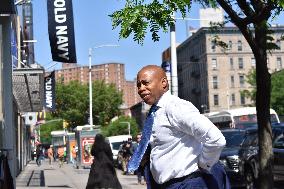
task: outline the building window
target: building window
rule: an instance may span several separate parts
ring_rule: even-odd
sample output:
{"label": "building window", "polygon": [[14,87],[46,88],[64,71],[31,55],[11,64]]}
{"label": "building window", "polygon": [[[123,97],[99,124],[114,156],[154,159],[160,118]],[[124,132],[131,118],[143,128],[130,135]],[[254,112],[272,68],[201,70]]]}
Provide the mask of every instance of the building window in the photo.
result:
{"label": "building window", "polygon": [[242,94],[240,94],[240,97],[241,105],[245,105],[245,96]]}
{"label": "building window", "polygon": [[281,50],[281,40],[277,40],[276,43],[276,45],[280,48],[277,50]]}
{"label": "building window", "polygon": [[228,44],[228,50],[232,50],[232,41],[229,41]]}
{"label": "building window", "polygon": [[234,68],[234,64],[232,56],[230,59],[230,69],[233,70]]}
{"label": "building window", "polygon": [[218,77],[217,76],[213,76],[213,89],[218,89]]}
{"label": "building window", "polygon": [[251,58],[251,65],[254,69],[255,68],[256,64],[255,58]]}
{"label": "building window", "polygon": [[214,58],[212,60],[212,69],[215,70],[217,69],[217,60],[218,59]]}
{"label": "building window", "polygon": [[219,99],[218,95],[215,95],[213,96],[214,100],[214,106],[218,106],[219,104]]}
{"label": "building window", "polygon": [[212,52],[216,52],[216,46],[215,42],[212,42],[211,40],[211,48]]}
{"label": "building window", "polygon": [[235,105],[235,94],[231,94],[231,101],[232,105]]}
{"label": "building window", "polygon": [[267,59],[267,66],[269,70],[270,68],[270,62],[268,57]]}
{"label": "building window", "polygon": [[238,40],[238,44],[237,42],[238,48],[237,46],[238,51],[242,51],[242,44],[241,40]]}
{"label": "building window", "polygon": [[243,59],[244,58],[238,58],[238,61],[239,69],[243,69],[244,68]]}
{"label": "building window", "polygon": [[244,87],[245,79],[244,80],[244,75],[240,75],[239,77],[240,87]]}
{"label": "building window", "polygon": [[277,57],[277,69],[282,69],[282,62],[281,57]]}
{"label": "building window", "polygon": [[234,78],[233,74],[232,76],[231,74],[231,88],[234,88],[234,82],[235,84]]}

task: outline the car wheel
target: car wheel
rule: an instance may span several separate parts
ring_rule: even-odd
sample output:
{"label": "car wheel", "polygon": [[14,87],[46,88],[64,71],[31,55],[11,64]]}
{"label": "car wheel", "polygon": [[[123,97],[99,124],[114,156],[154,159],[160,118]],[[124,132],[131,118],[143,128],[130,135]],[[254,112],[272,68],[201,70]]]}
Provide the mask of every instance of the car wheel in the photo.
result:
{"label": "car wheel", "polygon": [[255,180],[254,175],[252,169],[248,168],[250,169],[247,169],[245,173],[246,189],[253,189],[257,188],[255,186]]}

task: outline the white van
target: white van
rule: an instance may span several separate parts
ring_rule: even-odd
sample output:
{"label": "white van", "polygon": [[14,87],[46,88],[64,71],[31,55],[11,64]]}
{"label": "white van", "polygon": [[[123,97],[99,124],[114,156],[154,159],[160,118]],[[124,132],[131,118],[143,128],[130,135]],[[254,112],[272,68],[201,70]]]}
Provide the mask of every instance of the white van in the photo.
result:
{"label": "white van", "polygon": [[[257,125],[257,120],[256,113],[257,115],[256,108],[257,107],[242,107],[244,108],[240,108],[234,109],[221,111],[217,113],[213,114],[208,114],[204,116],[206,116],[217,126],[221,129],[230,128],[237,128],[242,129],[250,126],[254,126]],[[275,110],[271,109],[270,110],[271,123],[273,124],[276,123],[280,123],[279,118]]]}
{"label": "white van", "polygon": [[129,138],[133,139],[131,135],[116,135],[118,136],[113,136],[107,137],[108,142],[109,140],[110,145],[113,155],[114,162],[117,163],[117,159],[119,150],[119,148],[124,141],[128,141]]}

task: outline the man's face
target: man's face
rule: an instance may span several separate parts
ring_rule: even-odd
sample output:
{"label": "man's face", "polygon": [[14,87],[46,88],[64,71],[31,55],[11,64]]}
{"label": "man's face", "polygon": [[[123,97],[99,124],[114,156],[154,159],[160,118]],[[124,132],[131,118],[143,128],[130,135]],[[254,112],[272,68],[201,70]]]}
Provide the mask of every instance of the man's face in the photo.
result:
{"label": "man's face", "polygon": [[141,135],[137,135],[137,142],[139,143],[141,140]]}
{"label": "man's face", "polygon": [[137,78],[137,83],[138,93],[145,103],[151,105],[155,104],[163,94],[164,92],[164,87],[166,84],[162,77],[153,70],[149,69],[143,69],[138,73]]}

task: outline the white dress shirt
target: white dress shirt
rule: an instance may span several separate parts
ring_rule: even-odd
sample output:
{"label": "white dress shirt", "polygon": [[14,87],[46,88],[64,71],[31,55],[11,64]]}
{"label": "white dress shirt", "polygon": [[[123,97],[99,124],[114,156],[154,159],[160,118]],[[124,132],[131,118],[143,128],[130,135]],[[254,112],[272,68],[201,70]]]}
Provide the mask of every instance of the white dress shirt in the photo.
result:
{"label": "white dress shirt", "polygon": [[150,165],[151,172],[156,182],[161,184],[173,178],[177,178],[185,176],[193,172],[198,170],[198,166],[209,171],[212,165],[214,165],[218,160],[221,152],[226,143],[225,138],[217,127],[207,118],[203,115],[199,113],[198,109],[191,103],[170,94],[170,92],[166,92],[160,99],[156,105],[160,108],[154,113],[154,120],[150,142],[152,149],[150,157],[151,162]]}

